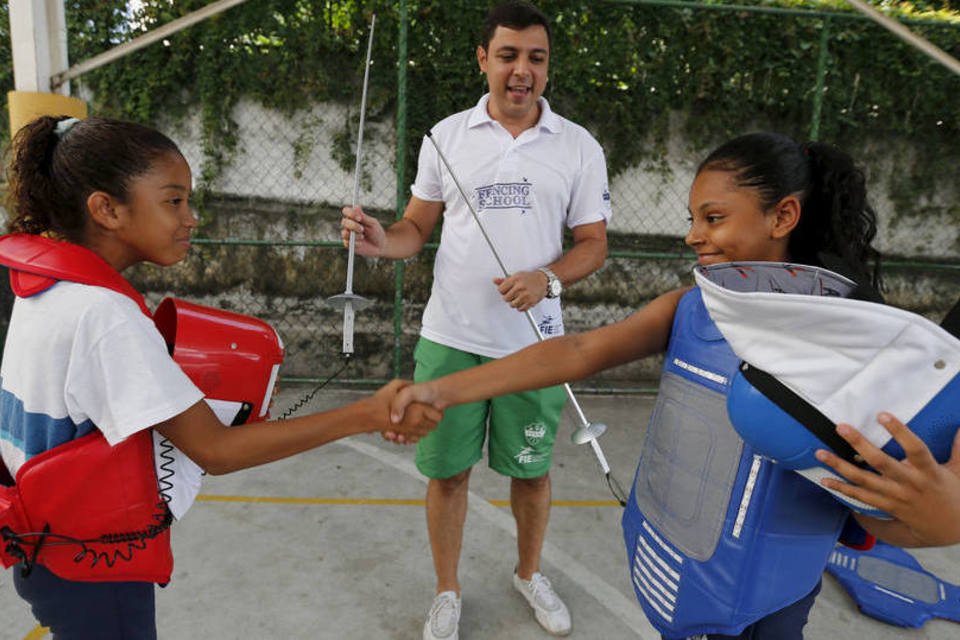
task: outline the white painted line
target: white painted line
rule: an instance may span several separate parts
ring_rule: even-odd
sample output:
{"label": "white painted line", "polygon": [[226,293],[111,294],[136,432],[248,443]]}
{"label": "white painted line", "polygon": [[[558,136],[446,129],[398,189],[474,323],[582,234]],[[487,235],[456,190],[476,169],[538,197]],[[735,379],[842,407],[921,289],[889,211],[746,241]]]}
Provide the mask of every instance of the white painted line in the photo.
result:
{"label": "white painted line", "polygon": [[[602,606],[637,634],[641,640],[659,640],[660,636],[646,618],[637,602],[628,598],[585,566],[547,540],[542,549],[542,558],[586,591]],[[368,456],[426,484],[426,479],[409,460],[370,444],[347,438],[336,442]],[[512,517],[471,491],[468,491],[468,509],[515,538],[515,524]]]}

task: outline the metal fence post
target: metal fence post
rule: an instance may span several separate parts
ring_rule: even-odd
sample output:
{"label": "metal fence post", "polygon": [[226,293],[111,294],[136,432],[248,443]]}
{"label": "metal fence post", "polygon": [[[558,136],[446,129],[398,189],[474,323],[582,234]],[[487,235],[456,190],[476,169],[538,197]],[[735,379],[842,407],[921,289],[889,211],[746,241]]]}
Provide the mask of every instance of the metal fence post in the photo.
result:
{"label": "metal fence post", "polygon": [[825,17],[823,21],[823,25],[820,42],[814,99],[812,118],[809,136],[810,141],[815,141],[818,139],[822,109],[826,69],[829,54],[828,47],[830,24],[830,17]]}
{"label": "metal fence post", "polygon": [[[406,118],[407,112],[407,95],[406,88],[408,57],[408,7],[407,0],[399,0],[398,39],[398,54],[396,133],[397,137],[396,160],[396,219],[401,219],[405,203],[407,128]],[[397,259],[394,263],[394,278],[395,282],[393,330],[394,335],[393,346],[393,377],[401,377],[401,342],[403,318],[403,290],[405,262]]]}

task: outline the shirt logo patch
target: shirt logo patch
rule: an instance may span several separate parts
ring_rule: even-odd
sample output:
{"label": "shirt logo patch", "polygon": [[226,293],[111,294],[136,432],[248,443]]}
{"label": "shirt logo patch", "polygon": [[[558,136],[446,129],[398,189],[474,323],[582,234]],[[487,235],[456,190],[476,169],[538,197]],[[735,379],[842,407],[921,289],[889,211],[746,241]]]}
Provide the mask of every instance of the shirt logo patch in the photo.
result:
{"label": "shirt logo patch", "polygon": [[526,213],[533,208],[533,192],[532,185],[524,177],[522,182],[500,183],[475,188],[478,210],[488,210],[519,209],[521,214]]}

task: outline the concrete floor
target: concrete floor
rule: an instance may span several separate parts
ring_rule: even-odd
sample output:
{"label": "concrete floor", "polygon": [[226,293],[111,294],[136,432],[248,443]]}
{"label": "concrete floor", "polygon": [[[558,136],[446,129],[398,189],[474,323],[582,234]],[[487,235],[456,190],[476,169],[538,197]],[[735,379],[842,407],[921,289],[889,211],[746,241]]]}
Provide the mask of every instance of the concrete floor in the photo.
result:
{"label": "concrete floor", "polygon": [[[361,436],[338,442],[289,460],[227,476],[205,478],[201,499],[174,529],[175,572],[172,583],[157,594],[159,635],[164,640],[210,639],[418,639],[435,585],[422,505],[425,483],[412,464],[412,450],[386,443],[377,436]],[[590,448],[569,444],[574,417],[569,411],[556,453],[553,475],[554,506],[542,566],[570,608],[574,619],[573,639],[656,639],[634,598],[627,571],[619,523],[621,508],[612,501]],[[523,640],[547,637],[509,582],[516,552],[507,481],[480,464],[474,470],[461,566],[464,605],[460,631],[463,640]],[[835,581],[827,575],[806,633],[807,640],[957,639],[960,624],[935,619],[916,631],[890,626],[862,615]],[[629,487],[652,402],[649,397],[579,395],[581,406],[590,420],[608,423],[610,430],[599,441],[616,478]],[[0,580],[0,637],[13,640],[49,638],[14,592],[9,571]],[[948,582],[960,583],[960,547],[915,551],[923,566]],[[309,407],[314,410],[349,401],[358,391],[328,391]],[[288,390],[275,405],[282,410],[303,390]]]}

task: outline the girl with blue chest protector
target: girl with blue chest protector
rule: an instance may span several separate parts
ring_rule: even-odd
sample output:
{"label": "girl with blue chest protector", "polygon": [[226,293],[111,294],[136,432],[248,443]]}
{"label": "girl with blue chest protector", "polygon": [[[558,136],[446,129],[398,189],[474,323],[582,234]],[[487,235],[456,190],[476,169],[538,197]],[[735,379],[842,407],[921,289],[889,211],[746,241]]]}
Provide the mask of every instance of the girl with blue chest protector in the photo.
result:
{"label": "girl with blue chest protector", "polygon": [[[660,389],[623,524],[631,579],[640,603],[651,623],[669,640],[691,637],[798,640],[820,585],[820,576],[851,512],[815,484],[759,455],[734,432],[726,413],[726,395],[739,362],[706,312],[697,287],[666,292],[625,320],[584,333],[545,341],[487,365],[402,390],[395,401],[395,417],[402,416],[406,401],[432,402],[437,408],[581,378],[653,354],[666,352]],[[863,174],[846,154],[826,144],[801,144],[782,135],[761,133],[741,136],[717,148],[700,164],[689,194],[690,231],[685,238],[703,268],[743,261],[808,265],[838,271],[854,283],[849,296],[879,302],[878,253],[870,246],[876,232],[876,216],[866,199]],[[836,431],[879,472],[866,473],[821,450],[817,459],[857,484],[844,485],[867,503],[882,506],[894,519],[884,520],[853,514],[866,531],[899,546],[931,546],[960,542],[960,444],[948,462],[939,465],[922,442],[894,417],[883,413],[877,418],[908,454],[902,461],[891,458],[842,425]]]}

